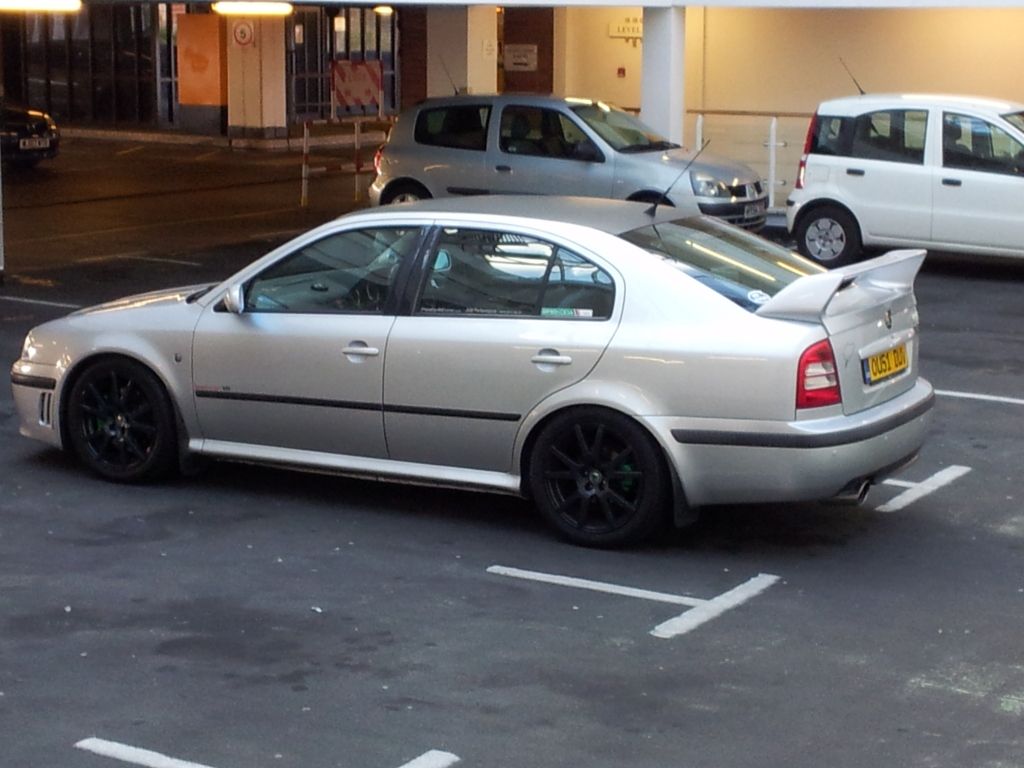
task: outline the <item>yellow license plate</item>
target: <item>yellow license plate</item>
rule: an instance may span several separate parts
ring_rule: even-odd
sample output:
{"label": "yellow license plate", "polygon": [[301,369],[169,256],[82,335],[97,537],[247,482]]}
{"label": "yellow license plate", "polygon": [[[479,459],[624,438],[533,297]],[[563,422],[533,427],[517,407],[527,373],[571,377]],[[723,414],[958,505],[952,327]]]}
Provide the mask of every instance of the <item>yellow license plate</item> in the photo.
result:
{"label": "yellow license plate", "polygon": [[862,361],[863,377],[866,384],[874,384],[898,374],[907,369],[909,364],[905,344],[872,356]]}

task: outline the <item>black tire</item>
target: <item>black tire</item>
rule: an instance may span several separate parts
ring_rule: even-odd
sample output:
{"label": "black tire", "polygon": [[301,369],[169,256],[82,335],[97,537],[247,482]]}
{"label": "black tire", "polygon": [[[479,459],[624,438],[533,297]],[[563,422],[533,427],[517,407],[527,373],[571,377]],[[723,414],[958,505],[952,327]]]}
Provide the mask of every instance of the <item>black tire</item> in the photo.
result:
{"label": "black tire", "polygon": [[668,473],[660,448],[642,427],[624,415],[603,408],[579,408],[559,414],[543,428],[532,449],[529,462],[529,485],[534,502],[546,519],[568,540],[584,546],[607,547],[638,542],[650,536],[668,521]]}
{"label": "black tire", "polygon": [[801,217],[797,225],[796,234],[797,245],[801,254],[828,268],[844,266],[854,262],[861,256],[862,250],[861,238],[857,222],[847,211],[836,206],[826,205],[814,209]]}
{"label": "black tire", "polygon": [[431,194],[421,185],[415,182],[409,181],[401,181],[393,184],[388,187],[382,195],[381,200],[381,205],[387,205],[395,203],[410,202],[421,200],[431,199]]}
{"label": "black tire", "polygon": [[161,383],[151,371],[139,363],[123,358],[108,358],[92,364],[77,378],[68,394],[67,417],[67,436],[72,449],[84,464],[102,477],[119,482],[134,482],[157,479],[169,473],[175,464],[177,452],[176,427],[173,409]]}

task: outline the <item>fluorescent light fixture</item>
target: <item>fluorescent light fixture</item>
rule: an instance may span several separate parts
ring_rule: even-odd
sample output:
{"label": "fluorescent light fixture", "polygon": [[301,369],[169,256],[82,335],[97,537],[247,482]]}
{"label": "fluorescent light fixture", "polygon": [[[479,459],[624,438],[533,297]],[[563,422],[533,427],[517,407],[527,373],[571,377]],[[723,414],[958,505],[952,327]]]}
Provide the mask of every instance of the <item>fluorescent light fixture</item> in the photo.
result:
{"label": "fluorescent light fixture", "polygon": [[69,13],[78,12],[81,8],[82,4],[81,0],[0,0],[0,11],[22,11],[32,13]]}
{"label": "fluorescent light fixture", "polygon": [[381,16],[386,17],[391,16],[394,12],[393,6],[384,5],[380,5],[373,8],[374,13]]}
{"label": "fluorescent light fixture", "polygon": [[286,16],[291,14],[293,10],[292,3],[282,2],[239,0],[225,0],[221,2],[214,2],[211,7],[218,14],[234,16]]}

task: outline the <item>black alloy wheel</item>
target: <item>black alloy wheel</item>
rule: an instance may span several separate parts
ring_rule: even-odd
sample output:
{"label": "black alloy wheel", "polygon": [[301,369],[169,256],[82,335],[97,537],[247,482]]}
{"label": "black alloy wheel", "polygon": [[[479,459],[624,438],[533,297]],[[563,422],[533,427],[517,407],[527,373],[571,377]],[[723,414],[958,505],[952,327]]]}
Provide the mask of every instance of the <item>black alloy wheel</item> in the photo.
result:
{"label": "black alloy wheel", "polygon": [[550,523],[572,542],[589,546],[611,546],[637,542],[652,535],[668,519],[666,509],[668,474],[659,448],[643,428],[624,415],[602,408],[580,408],[556,416],[542,431],[531,454],[529,470],[530,487],[535,503]]}
{"label": "black alloy wheel", "polygon": [[172,468],[176,454],[176,435],[173,409],[159,380],[141,364],[123,358],[111,358],[94,363],[79,376],[70,391],[67,412],[69,441],[76,454],[90,469],[108,479],[127,482],[155,479],[164,475]]}

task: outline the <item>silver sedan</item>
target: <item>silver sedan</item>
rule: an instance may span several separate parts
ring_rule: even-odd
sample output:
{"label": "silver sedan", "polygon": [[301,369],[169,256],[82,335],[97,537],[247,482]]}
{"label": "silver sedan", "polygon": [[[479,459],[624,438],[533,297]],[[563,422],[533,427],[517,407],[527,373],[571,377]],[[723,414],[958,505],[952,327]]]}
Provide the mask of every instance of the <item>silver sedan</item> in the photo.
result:
{"label": "silver sedan", "polygon": [[897,252],[831,272],[740,229],[708,218],[683,218],[671,207],[588,198],[484,197],[397,205],[341,217],[285,244],[222,283],[149,293],[79,311],[31,330],[11,374],[22,434],[73,451],[88,468],[113,481],[140,481],[164,476],[193,455],[528,496],[559,533],[577,543],[606,547],[645,538],[671,522],[683,525],[701,507],[734,503],[862,498],[869,485],[915,457],[925,437],[934,392],[918,372],[918,317],[912,286],[924,252]]}

